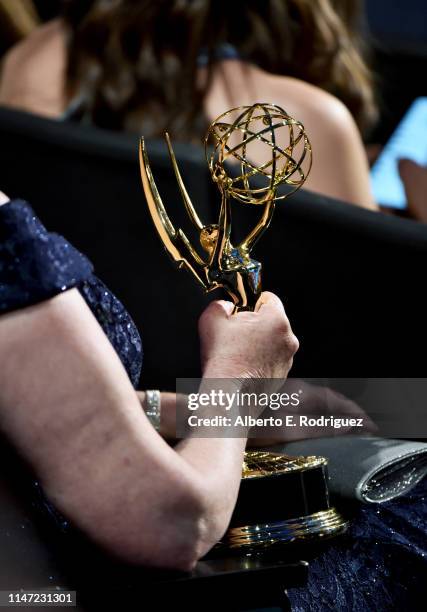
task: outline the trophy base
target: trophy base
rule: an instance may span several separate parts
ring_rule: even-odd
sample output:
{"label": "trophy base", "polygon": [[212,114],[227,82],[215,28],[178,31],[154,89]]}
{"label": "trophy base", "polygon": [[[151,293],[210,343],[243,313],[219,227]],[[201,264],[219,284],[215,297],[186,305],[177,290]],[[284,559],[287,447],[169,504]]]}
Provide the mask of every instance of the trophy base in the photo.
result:
{"label": "trophy base", "polygon": [[299,544],[314,543],[343,534],[349,525],[346,521],[329,502],[327,460],[319,456],[289,456],[278,453],[262,451],[246,451],[239,495],[229,528],[218,547],[239,553],[277,548],[282,545],[290,546]]}
{"label": "trophy base", "polygon": [[229,549],[258,549],[275,547],[282,544],[312,542],[337,536],[343,534],[347,530],[348,524],[340,514],[334,508],[308,515],[273,523],[252,525],[230,528],[220,544]]}

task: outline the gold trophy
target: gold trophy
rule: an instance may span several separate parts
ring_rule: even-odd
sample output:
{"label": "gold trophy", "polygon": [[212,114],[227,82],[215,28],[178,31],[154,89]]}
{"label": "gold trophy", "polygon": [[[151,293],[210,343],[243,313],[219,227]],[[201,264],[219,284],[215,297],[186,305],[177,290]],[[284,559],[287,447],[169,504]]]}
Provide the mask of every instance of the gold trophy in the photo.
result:
{"label": "gold trophy", "polygon": [[[234,312],[254,310],[261,292],[261,263],[251,258],[250,253],[271,222],[276,202],[288,197],[303,185],[310,171],[312,161],[311,146],[303,125],[275,104],[257,103],[232,109],[219,116],[209,127],[205,140],[205,153],[211,176],[221,194],[221,205],[217,224],[203,224],[192,203],[181,176],[169,136],[165,135],[171,161],[188,216],[198,232],[202,256],[192,244],[182,229],[174,227],[166,211],[151,170],[144,139],[140,140],[139,154],[142,183],[152,220],[167,251],[180,268],[187,268],[207,292],[223,287],[234,303]],[[329,503],[327,484],[327,460],[321,457],[291,457],[271,452],[249,451],[245,454],[239,498],[228,532],[220,546],[240,550],[257,549],[285,543],[336,535],[346,530],[346,523]],[[258,223],[236,247],[231,242],[231,202],[261,207]],[[286,489],[292,493],[293,502],[276,503],[279,495],[289,500]]]}
{"label": "gold trophy", "polygon": [[[302,124],[292,118],[280,107],[270,104],[255,104],[251,106],[232,109],[221,115],[210,125],[205,140],[205,151],[211,175],[221,194],[221,207],[217,224],[203,225],[184,186],[168,134],[166,139],[172,164],[187,212],[199,235],[200,244],[205,252],[202,257],[193,246],[182,229],[175,229],[168,216],[155,183],[150,167],[144,139],[140,140],[140,158],[141,176],[148,205],[154,223],[166,249],[180,268],[187,267],[207,292],[223,287],[228,293],[235,305],[235,311],[253,310],[261,292],[261,264],[249,256],[253,248],[271,222],[276,201],[286,198],[303,184],[311,168],[311,146]],[[231,244],[231,199],[237,202],[259,206],[262,210],[261,219],[246,238],[237,247]],[[235,161],[241,173],[233,177],[229,175],[226,163]],[[287,188],[285,193],[277,196],[277,189],[284,184]],[[251,159],[251,151],[257,159],[257,165]],[[212,140],[213,150],[208,149]]]}

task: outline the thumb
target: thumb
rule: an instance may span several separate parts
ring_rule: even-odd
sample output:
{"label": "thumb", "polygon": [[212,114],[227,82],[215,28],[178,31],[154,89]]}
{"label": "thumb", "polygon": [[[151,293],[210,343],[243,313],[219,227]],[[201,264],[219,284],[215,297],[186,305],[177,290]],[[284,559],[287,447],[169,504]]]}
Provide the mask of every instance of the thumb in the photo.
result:
{"label": "thumb", "polygon": [[209,322],[213,320],[222,319],[228,319],[231,315],[234,307],[232,303],[224,300],[217,300],[209,303],[202,313],[199,319],[199,331]]}

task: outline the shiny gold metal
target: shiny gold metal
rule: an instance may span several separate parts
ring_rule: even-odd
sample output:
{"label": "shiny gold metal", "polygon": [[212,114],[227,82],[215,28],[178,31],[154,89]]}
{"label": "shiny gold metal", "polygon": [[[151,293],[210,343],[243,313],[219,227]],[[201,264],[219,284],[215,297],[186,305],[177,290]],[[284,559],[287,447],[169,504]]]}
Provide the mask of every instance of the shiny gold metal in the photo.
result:
{"label": "shiny gold metal", "polygon": [[265,548],[293,542],[306,542],[336,536],[345,532],[349,524],[333,507],[329,509],[308,515],[268,524],[246,526],[231,528],[227,531],[222,544],[232,549],[254,549]]}
{"label": "shiny gold metal", "polygon": [[[144,139],[141,138],[139,151],[142,182],[150,213],[158,233],[166,249],[179,266],[187,268],[207,292],[222,287],[228,292],[235,306],[235,312],[243,310],[254,310],[261,292],[261,263],[251,258],[249,254],[270,223],[274,212],[275,202],[287,198],[305,182],[311,167],[311,146],[302,124],[291,117],[281,108],[273,104],[258,103],[251,106],[245,106],[232,109],[218,117],[209,127],[205,140],[205,152],[211,175],[221,194],[221,205],[218,223],[206,225],[201,221],[185,188],[168,133],[166,139],[171,161],[182,197],[189,217],[199,234],[199,241],[205,253],[203,258],[192,245],[182,229],[175,229],[168,216],[156,185],[150,166]],[[237,246],[231,245],[231,200],[263,207],[262,214],[257,224]],[[232,175],[233,164],[228,168],[226,163],[234,160],[240,166],[240,174]],[[280,185],[286,186],[285,191],[277,196],[277,191]]]}
{"label": "shiny gold metal", "polygon": [[[266,523],[257,522],[251,525],[233,526],[228,529],[223,539],[218,545],[218,549],[241,549],[241,552],[276,547],[284,544],[310,542],[337,536],[345,532],[349,523],[333,508],[329,507],[329,502],[325,502],[325,508],[314,513],[290,518],[285,520]],[[284,475],[284,478],[278,478],[275,482],[275,491],[278,495],[274,499],[266,500],[266,504],[270,503],[277,504],[282,497],[286,501],[286,495],[292,495],[294,491],[286,489],[292,481],[287,480],[286,474],[293,472],[302,473],[322,466],[326,468],[328,462],[326,458],[319,456],[290,456],[274,452],[250,450],[245,453],[242,471],[242,479],[246,481],[274,476]],[[301,487],[305,486],[301,479]]]}
{"label": "shiny gold metal", "polygon": [[248,451],[245,453],[242,474],[242,479],[248,479],[257,478],[291,472],[297,471],[301,472],[322,465],[327,466],[327,461],[324,457],[318,456],[293,456],[265,451]]}

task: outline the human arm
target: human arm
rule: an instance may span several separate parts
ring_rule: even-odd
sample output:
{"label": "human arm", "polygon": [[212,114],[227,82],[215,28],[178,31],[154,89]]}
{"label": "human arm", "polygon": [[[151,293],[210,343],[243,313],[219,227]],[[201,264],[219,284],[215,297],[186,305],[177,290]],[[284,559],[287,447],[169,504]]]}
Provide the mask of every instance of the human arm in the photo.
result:
{"label": "human arm", "polygon": [[[328,387],[311,384],[301,379],[288,379],[279,391],[288,395],[297,390],[302,399],[301,403],[296,407],[282,407],[273,414],[285,421],[288,415],[295,417],[303,415],[313,418],[324,416],[342,417],[348,419],[362,419],[363,424],[362,429],[357,429],[358,434],[372,434],[377,432],[378,428],[370,418],[356,402]],[[355,427],[349,426],[337,428],[321,426],[307,428],[296,423],[295,426],[289,427],[285,425],[272,429],[268,427],[260,427],[251,429],[247,443],[248,448],[262,447],[299,440],[322,437],[339,436],[356,433]],[[171,442],[176,440],[177,426],[177,419],[188,411],[188,396],[166,392],[161,394],[161,424],[159,432],[165,439]],[[138,396],[144,410],[148,409],[144,392],[138,392]],[[262,416],[268,416],[272,413],[267,409]]]}
{"label": "human arm", "polygon": [[399,162],[399,173],[404,185],[408,206],[408,211],[412,218],[427,224],[427,167],[421,165],[410,159],[401,159]]}
{"label": "human arm", "polygon": [[[32,466],[49,498],[73,522],[108,550],[129,561],[157,566],[187,569],[219,539],[227,526],[238,491],[245,440],[191,440],[171,450],[154,431],[140,408],[138,399],[116,354],[77,290],[73,289],[43,303],[3,315],[0,319],[0,426]],[[212,359],[206,361],[207,375],[226,376],[224,370],[212,368]],[[231,317],[220,307],[213,318],[221,317],[221,325],[226,326]],[[287,349],[279,359],[289,366]],[[201,322],[202,338],[208,322],[205,315],[205,323]]]}

